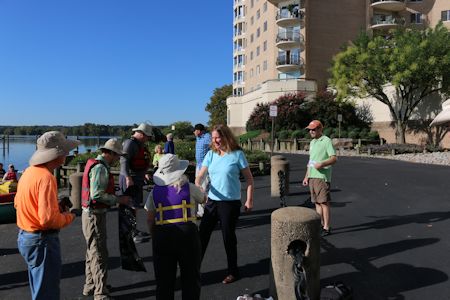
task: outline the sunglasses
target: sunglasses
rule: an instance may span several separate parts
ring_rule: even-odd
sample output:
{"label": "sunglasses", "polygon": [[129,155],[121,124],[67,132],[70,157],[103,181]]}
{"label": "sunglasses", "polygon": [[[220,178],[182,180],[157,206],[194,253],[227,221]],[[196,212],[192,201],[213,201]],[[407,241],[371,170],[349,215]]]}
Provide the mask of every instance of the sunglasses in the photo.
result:
{"label": "sunglasses", "polygon": [[317,130],[315,129],[309,129],[309,131],[311,131],[315,132]]}

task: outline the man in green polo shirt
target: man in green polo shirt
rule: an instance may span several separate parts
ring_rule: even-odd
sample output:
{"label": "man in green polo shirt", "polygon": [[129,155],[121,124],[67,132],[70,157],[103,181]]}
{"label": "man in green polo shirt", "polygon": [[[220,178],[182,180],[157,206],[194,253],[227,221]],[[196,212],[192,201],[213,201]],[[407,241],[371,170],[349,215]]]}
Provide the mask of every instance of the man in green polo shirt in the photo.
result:
{"label": "man in green polo shirt", "polygon": [[331,234],[330,225],[330,208],[329,204],[331,199],[330,196],[331,166],[337,162],[336,153],[332,143],[331,139],[323,135],[323,126],[321,122],[317,120],[312,120],[306,128],[309,130],[310,135],[313,139],[310,143],[309,149],[310,155],[305,176],[303,180],[303,186],[310,186],[311,201],[315,203],[316,212],[321,216],[322,228],[322,237]]}

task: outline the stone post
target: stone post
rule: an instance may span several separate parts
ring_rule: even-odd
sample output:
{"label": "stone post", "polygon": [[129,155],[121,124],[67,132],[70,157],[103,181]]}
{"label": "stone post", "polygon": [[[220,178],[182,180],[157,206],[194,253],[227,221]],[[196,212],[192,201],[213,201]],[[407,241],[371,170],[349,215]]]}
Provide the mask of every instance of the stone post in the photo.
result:
{"label": "stone post", "polygon": [[70,190],[70,199],[73,205],[71,209],[73,212],[73,210],[81,212],[81,195],[82,181],[83,173],[79,172],[75,172],[69,176]]}
{"label": "stone post", "polygon": [[304,258],[302,266],[306,279],[306,290],[307,294],[311,300],[319,300],[320,296],[320,233],[321,223],[320,216],[312,209],[301,207],[286,207],[275,210],[271,216],[271,272],[270,295],[279,300],[296,300],[295,289],[295,282],[293,270],[294,259],[288,254],[287,250],[294,243],[304,245]]}
{"label": "stone post", "polygon": [[274,197],[280,197],[279,179],[278,172],[282,170],[285,174],[285,180],[284,184],[285,190],[285,195],[289,195],[289,163],[284,156],[279,155],[275,155],[271,157],[271,196]]}

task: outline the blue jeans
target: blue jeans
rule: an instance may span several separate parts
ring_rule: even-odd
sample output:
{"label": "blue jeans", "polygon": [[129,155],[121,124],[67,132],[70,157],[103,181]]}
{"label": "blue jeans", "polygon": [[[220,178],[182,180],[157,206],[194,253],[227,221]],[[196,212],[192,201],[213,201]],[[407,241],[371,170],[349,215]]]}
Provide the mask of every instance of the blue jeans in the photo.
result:
{"label": "blue jeans", "polygon": [[53,300],[51,299],[59,300],[60,296],[60,290],[59,286],[61,274],[61,265],[60,242],[57,232],[51,233],[32,233],[20,230],[18,236],[18,248],[20,253],[23,257],[28,266],[29,283],[33,300],[38,299]]}

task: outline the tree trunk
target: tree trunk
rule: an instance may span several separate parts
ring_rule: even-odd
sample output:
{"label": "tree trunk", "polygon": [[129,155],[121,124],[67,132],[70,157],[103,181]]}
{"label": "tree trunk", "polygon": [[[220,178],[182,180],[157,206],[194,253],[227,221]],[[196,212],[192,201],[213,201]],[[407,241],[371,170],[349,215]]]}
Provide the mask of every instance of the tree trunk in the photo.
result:
{"label": "tree trunk", "polygon": [[405,144],[406,142],[405,134],[406,128],[406,124],[401,121],[402,120],[397,120],[396,131],[396,143],[401,144]]}

